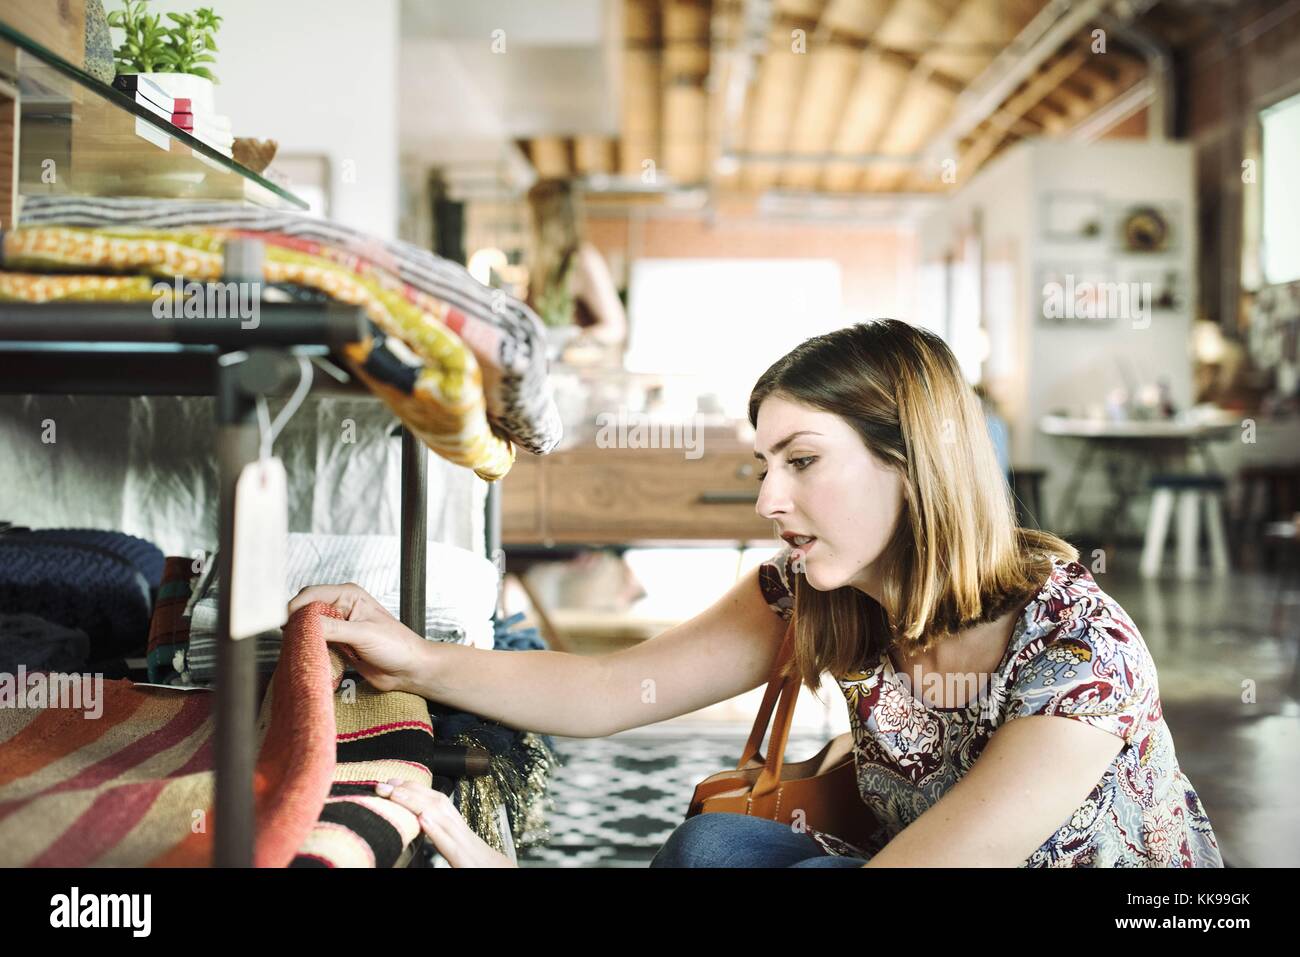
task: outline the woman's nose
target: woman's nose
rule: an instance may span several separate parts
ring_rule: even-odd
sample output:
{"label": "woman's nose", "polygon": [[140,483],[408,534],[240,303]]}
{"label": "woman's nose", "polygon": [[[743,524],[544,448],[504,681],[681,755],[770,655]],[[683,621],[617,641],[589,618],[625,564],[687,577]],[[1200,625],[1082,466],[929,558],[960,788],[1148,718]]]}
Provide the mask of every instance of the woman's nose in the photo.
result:
{"label": "woman's nose", "polygon": [[789,507],[788,495],[776,477],[769,475],[763,482],[756,503],[756,511],[759,516],[767,520],[771,520],[788,511]]}

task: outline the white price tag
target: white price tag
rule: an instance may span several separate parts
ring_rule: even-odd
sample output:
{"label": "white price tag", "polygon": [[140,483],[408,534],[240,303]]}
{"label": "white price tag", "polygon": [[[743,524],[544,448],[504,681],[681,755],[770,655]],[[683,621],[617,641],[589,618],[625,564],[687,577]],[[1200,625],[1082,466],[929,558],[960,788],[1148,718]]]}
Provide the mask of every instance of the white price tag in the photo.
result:
{"label": "white price tag", "polygon": [[287,477],[282,463],[278,458],[270,457],[250,463],[243,469],[236,483],[233,543],[234,549],[230,588],[231,600],[230,630],[232,639],[241,639],[280,627],[286,622],[287,526]]}

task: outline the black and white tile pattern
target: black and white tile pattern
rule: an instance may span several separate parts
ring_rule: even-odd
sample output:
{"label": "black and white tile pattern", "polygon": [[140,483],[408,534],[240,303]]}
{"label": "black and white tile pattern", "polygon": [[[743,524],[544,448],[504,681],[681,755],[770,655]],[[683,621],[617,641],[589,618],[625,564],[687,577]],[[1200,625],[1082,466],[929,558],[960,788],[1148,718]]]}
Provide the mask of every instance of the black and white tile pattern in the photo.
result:
{"label": "black and white tile pattern", "polygon": [[[706,776],[737,764],[748,734],[735,728],[695,728],[676,726],[668,728],[642,728],[599,739],[553,738],[563,764],[555,770],[548,790],[547,823],[552,836],[547,845],[520,851],[520,867],[645,867],[685,816],[695,785]],[[800,760],[814,754],[832,735],[791,734],[787,747],[787,760]]]}

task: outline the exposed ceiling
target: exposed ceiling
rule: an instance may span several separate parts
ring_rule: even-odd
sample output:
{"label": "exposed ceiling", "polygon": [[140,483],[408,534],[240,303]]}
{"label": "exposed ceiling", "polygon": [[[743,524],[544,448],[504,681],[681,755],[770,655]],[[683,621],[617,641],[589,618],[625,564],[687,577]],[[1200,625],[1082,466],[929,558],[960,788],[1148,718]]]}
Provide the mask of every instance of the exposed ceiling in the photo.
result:
{"label": "exposed ceiling", "polygon": [[669,0],[479,0],[472,4],[403,0],[401,61],[403,154],[418,165],[442,167],[452,182],[488,181],[497,192],[518,192],[534,176],[585,177],[593,189],[620,196],[704,186],[709,194],[868,196],[933,194],[952,189],[1011,144],[1029,135],[1091,137],[1142,110],[1148,130],[1158,132],[1168,120],[1168,44],[1205,30],[1219,0]]}
{"label": "exposed ceiling", "polygon": [[621,137],[555,135],[521,139],[520,146],[542,176],[588,176],[602,186],[626,189],[701,186],[721,191],[868,194],[929,193],[950,190],[1008,146],[1027,136],[1089,135],[1155,103],[1166,89],[1162,37],[1189,30],[1187,3],[1160,5],[1151,0],[642,0],[623,0]]}

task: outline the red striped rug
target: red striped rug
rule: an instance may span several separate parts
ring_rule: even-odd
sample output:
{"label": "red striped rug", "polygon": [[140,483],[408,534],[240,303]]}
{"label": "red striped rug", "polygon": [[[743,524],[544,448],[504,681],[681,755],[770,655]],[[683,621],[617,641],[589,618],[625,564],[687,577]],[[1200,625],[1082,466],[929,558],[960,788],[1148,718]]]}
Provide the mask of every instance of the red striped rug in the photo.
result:
{"label": "red striped rug", "polygon": [[[205,866],[211,863],[214,816],[213,696],[208,692],[139,687],[128,681],[103,681],[99,716],[89,716],[86,708],[0,707],[0,866]],[[335,615],[331,607],[318,602],[295,613],[285,628],[280,661],[261,707],[257,724],[258,756],[255,767],[256,866],[286,867],[314,828],[329,793],[335,765],[335,722],[333,692],[341,676],[341,662],[328,649],[318,626],[321,614]]]}

